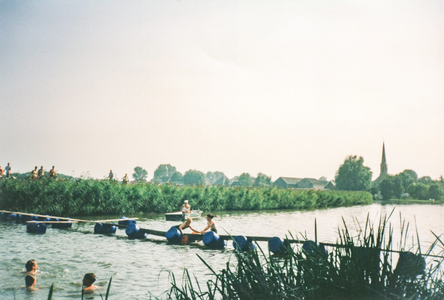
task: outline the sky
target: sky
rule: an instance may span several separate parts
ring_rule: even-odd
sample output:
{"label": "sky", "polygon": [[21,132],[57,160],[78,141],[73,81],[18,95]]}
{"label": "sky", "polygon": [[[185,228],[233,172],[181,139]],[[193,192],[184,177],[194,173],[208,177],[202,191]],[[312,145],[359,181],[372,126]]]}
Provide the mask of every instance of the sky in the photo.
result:
{"label": "sky", "polygon": [[385,145],[389,174],[395,174],[411,168],[421,176],[429,176],[435,179],[444,174],[444,1],[378,0],[312,0],[286,1],[204,0],[122,1],[108,0],[24,1],[0,0],[0,167],[10,162],[14,172],[28,172],[38,165],[48,170],[54,165],[58,174],[104,178],[112,168],[116,177],[132,174],[135,166],[147,169],[149,179],[160,164],[172,164],[182,173],[191,169],[207,172],[222,171],[230,178],[246,172],[255,177],[260,171],[275,180],[280,177],[301,177],[334,179],[335,173],[348,155],[363,156],[365,165],[371,168],[374,180],[379,176],[383,141]]}

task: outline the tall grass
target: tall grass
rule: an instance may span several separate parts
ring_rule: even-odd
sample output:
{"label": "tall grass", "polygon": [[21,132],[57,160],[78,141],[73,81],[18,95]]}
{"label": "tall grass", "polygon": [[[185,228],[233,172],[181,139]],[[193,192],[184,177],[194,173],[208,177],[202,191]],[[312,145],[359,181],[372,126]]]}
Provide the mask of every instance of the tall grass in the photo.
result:
{"label": "tall grass", "polygon": [[[346,225],[339,232],[337,244],[326,246],[328,254],[324,251],[324,247],[319,245],[305,250],[300,247],[288,247],[286,255],[279,258],[261,250],[250,252],[237,251],[234,256],[235,262],[228,262],[225,269],[218,271],[211,268],[210,264],[199,257],[211,272],[213,277],[207,281],[204,290],[195,280],[195,284],[186,270],[182,285],[177,284],[173,275],[171,282],[172,286],[168,293],[169,299],[289,299],[315,300],[320,299],[356,299],[361,300],[378,299],[444,299],[443,273],[441,268],[443,257],[431,257],[433,249],[438,246],[440,250],[439,256],[443,255],[443,244],[439,237],[425,253],[420,254],[419,239],[414,252],[397,251],[392,249],[393,233],[387,222],[388,218],[384,216],[376,227],[370,224],[369,220],[352,235]],[[407,227],[403,227],[401,234],[405,239],[407,235]]]}
{"label": "tall grass", "polygon": [[182,204],[184,199],[188,199],[193,207],[206,211],[237,210],[282,209],[309,209],[347,206],[372,203],[371,193],[321,190],[302,190],[267,188],[247,188],[243,187],[229,188],[221,186],[190,186],[160,185],[145,183],[134,184],[126,186],[113,181],[88,179],[68,180],[59,179],[57,180],[44,179],[40,180],[0,180],[0,209],[30,212],[42,214],[64,215],[132,214],[153,212],[160,213],[178,210]]}

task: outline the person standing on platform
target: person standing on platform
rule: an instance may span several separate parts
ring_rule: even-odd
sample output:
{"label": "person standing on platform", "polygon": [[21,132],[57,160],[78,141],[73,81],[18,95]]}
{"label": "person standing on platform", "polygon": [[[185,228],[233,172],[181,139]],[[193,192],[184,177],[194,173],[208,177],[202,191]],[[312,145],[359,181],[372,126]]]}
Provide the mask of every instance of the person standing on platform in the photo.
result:
{"label": "person standing on platform", "polygon": [[112,170],[110,170],[108,178],[111,182],[113,179],[113,175],[114,177]]}
{"label": "person standing on platform", "polygon": [[0,179],[3,177],[4,171],[1,167],[0,165]]}

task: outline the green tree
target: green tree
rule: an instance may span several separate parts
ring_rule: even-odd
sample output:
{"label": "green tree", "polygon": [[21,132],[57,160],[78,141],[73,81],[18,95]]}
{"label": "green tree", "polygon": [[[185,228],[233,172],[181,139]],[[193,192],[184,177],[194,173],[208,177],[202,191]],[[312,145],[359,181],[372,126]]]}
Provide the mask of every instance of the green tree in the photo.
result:
{"label": "green tree", "polygon": [[134,173],[132,175],[133,179],[138,182],[142,182],[146,181],[147,175],[148,177],[148,172],[144,169],[141,167],[138,166],[134,168]]}
{"label": "green tree", "polygon": [[252,178],[249,173],[243,173],[238,177],[238,181],[241,186],[248,187],[252,187],[254,182]]}
{"label": "green tree", "polygon": [[413,199],[417,199],[424,200],[428,199],[428,192],[429,186],[425,184],[421,183],[415,183],[417,184],[413,184],[409,187],[408,192]]}
{"label": "green tree", "polygon": [[170,180],[171,183],[179,184],[183,183],[183,175],[181,173],[176,171],[171,177]]}
{"label": "green tree", "polygon": [[205,174],[203,172],[196,170],[190,170],[186,171],[183,177],[183,183],[187,185],[205,185],[207,181]]}
{"label": "green tree", "polygon": [[436,183],[432,183],[429,187],[428,191],[428,195],[429,199],[442,200],[444,197],[444,189],[441,184]]}
{"label": "green tree", "polygon": [[433,182],[432,178],[429,176],[424,176],[420,178],[419,177],[418,182],[423,184],[428,185],[432,184]]}
{"label": "green tree", "polygon": [[416,172],[413,170],[409,169],[405,169],[401,174],[403,174],[407,175],[413,179],[415,183],[418,179],[418,176]]}
{"label": "green tree", "polygon": [[258,174],[254,181],[254,186],[257,187],[268,187],[272,185],[271,180],[271,176],[268,176],[262,173],[258,173]]}
{"label": "green tree", "polygon": [[176,167],[173,166],[169,164],[161,164],[154,172],[153,182],[154,181],[159,181],[163,183],[168,182],[168,181],[176,171]]}
{"label": "green tree", "polygon": [[369,190],[372,183],[371,179],[372,175],[370,168],[363,165],[364,159],[360,157],[349,155],[345,160],[336,173],[335,180],[337,189],[342,190],[358,191],[359,190]]}
{"label": "green tree", "polygon": [[399,199],[404,191],[402,184],[402,180],[401,176],[396,175],[396,176],[387,175],[381,182],[379,185],[380,191],[382,196],[384,200],[395,199]]}
{"label": "green tree", "polygon": [[409,186],[417,182],[418,178],[418,177],[415,171],[411,170],[404,170],[404,171],[398,174],[397,176],[398,176],[401,178],[402,186],[405,192],[406,191],[407,191]]}

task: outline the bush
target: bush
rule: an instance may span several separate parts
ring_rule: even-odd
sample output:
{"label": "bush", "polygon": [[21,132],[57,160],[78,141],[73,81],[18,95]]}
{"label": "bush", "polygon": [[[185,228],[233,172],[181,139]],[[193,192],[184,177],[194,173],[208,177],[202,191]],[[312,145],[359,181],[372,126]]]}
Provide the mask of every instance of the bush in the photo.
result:
{"label": "bush", "polygon": [[288,209],[310,209],[367,204],[372,203],[371,193],[365,192],[318,190],[306,190],[278,189],[274,187],[263,187],[259,188],[243,187],[229,188],[221,186],[178,186],[169,184],[161,185],[146,183],[139,183],[128,185],[122,185],[115,181],[87,179],[58,179],[26,180],[0,180],[0,208],[6,210],[29,212],[64,216],[150,213],[151,212],[162,213],[178,210],[184,200],[188,199],[193,207],[208,211],[235,210]]}

